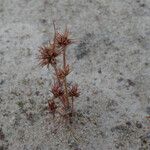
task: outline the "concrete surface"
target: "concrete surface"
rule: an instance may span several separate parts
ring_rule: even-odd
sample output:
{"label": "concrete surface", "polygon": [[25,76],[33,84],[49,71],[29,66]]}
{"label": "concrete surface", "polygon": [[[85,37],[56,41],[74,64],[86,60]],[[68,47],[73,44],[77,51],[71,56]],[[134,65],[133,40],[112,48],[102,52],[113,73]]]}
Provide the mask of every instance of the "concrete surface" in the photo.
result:
{"label": "concrete surface", "polygon": [[[150,17],[150,0],[0,0],[0,150],[92,150],[150,150],[150,119],[144,118],[150,114]],[[73,128],[74,135],[64,127],[62,125],[54,134],[55,124],[51,116],[45,108],[50,94],[49,88],[52,82],[52,70],[49,71],[45,68],[40,68],[37,61],[38,47],[47,42],[52,38],[54,33],[52,23],[55,18],[57,28],[62,30],[67,24],[71,32],[72,37],[81,42],[68,48],[68,60],[72,65],[73,72],[69,77],[69,81],[75,81],[80,85],[81,95],[76,102],[76,109],[80,114]]]}

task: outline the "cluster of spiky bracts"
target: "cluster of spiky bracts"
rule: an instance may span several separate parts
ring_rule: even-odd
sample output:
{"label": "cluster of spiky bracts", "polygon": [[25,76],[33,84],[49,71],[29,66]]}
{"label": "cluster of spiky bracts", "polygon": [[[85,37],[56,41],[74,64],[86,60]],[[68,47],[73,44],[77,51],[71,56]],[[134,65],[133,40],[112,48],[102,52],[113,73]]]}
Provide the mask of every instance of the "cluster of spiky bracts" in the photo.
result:
{"label": "cluster of spiky bracts", "polygon": [[[48,106],[49,110],[53,115],[54,118],[56,115],[57,114],[62,117],[68,122],[72,122],[72,117],[74,114],[74,102],[75,98],[79,96],[80,93],[79,92],[78,86],[77,84],[69,85],[67,82],[67,77],[70,73],[70,67],[66,60],[66,51],[69,45],[73,44],[74,42],[73,40],[69,38],[69,32],[67,28],[66,28],[64,33],[61,33],[57,31],[56,32],[55,25],[54,23],[54,28],[55,32],[54,36],[53,41],[48,43],[47,45],[40,47],[39,54],[38,59],[39,57],[40,64],[42,67],[47,66],[49,69],[50,65],[54,70],[54,82],[50,90],[53,95],[49,100],[48,102]],[[61,59],[58,57],[62,57],[62,65],[60,65],[60,61],[58,64],[58,59]]]}

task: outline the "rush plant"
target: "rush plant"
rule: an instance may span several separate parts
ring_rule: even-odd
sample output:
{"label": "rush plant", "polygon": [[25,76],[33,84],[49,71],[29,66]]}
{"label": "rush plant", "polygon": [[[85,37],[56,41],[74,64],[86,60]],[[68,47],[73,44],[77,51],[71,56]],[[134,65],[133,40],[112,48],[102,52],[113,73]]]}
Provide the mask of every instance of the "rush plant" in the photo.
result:
{"label": "rush plant", "polygon": [[52,67],[54,71],[54,76],[53,83],[50,89],[51,94],[52,92],[52,96],[48,101],[48,108],[51,113],[54,117],[58,116],[62,118],[65,122],[70,124],[73,122],[73,118],[75,113],[74,104],[75,98],[79,97],[80,93],[77,84],[69,84],[67,80],[67,77],[70,73],[71,72],[69,63],[67,61],[67,54],[66,56],[68,46],[74,43],[76,41],[74,41],[69,37],[70,33],[67,27],[63,33],[56,31],[55,24],[53,21],[54,31],[55,31],[53,40],[46,45],[40,47],[38,59],[39,59],[39,63],[42,67],[47,66],[48,70],[51,66]]}

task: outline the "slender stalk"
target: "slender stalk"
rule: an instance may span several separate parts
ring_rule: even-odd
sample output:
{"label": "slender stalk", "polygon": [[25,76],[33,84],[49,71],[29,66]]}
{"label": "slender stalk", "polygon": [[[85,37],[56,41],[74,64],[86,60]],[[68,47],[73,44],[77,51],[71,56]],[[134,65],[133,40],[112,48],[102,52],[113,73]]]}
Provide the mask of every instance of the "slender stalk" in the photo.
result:
{"label": "slender stalk", "polygon": [[[53,69],[54,68],[57,79],[58,82],[61,86],[61,82],[58,76],[57,71],[57,66],[56,65],[52,65]],[[64,106],[67,104],[64,104],[64,100],[62,99],[66,99],[62,96],[60,97],[59,98]]]}
{"label": "slender stalk", "polygon": [[72,114],[74,111],[74,103],[73,105],[74,99],[72,95],[71,99],[71,103],[72,107],[71,105],[72,109]]}
{"label": "slender stalk", "polygon": [[59,98],[61,101],[64,107],[66,107],[65,97],[63,96],[59,97]]}
{"label": "slender stalk", "polygon": [[63,50],[63,66],[65,69],[66,65],[66,46]]}
{"label": "slender stalk", "polygon": [[57,79],[58,82],[61,86],[61,82],[58,76],[58,72],[57,74],[58,70],[57,72],[57,66],[56,65],[52,65],[52,66],[54,69]]}
{"label": "slender stalk", "polygon": [[[67,82],[66,77],[64,77],[63,83],[64,81],[64,86],[66,98],[66,104],[69,109],[69,104],[68,95]],[[65,69],[66,65],[66,48],[64,48],[63,53],[63,66]]]}
{"label": "slender stalk", "polygon": [[54,37],[53,42],[54,40],[54,45],[55,47],[56,39],[56,32],[55,21],[53,21],[54,33]]}

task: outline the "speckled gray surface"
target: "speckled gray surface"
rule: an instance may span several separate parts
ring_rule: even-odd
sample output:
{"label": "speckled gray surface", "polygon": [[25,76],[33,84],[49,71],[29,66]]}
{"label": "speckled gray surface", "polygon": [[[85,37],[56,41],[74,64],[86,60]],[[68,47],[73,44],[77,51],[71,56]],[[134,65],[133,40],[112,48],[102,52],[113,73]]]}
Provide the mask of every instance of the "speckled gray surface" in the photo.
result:
{"label": "speckled gray surface", "polygon": [[[75,150],[79,149],[84,150],[150,150],[150,120],[144,118],[150,114],[150,17],[150,0],[0,0],[0,98],[0,150]],[[54,122],[51,116],[45,108],[50,95],[49,88],[52,82],[52,70],[49,71],[45,68],[41,69],[38,65],[36,57],[38,52],[38,47],[47,42],[53,37],[53,29],[52,22],[55,18],[57,29],[62,30],[67,23],[73,37],[81,42],[68,48],[68,60],[72,65],[73,70],[69,77],[69,81],[75,81],[80,85],[81,95],[76,102],[76,110],[84,116],[79,116],[78,120],[74,127],[74,136],[79,140],[75,140],[73,136],[69,136],[69,131],[61,125],[57,132],[53,134],[54,128]]]}

